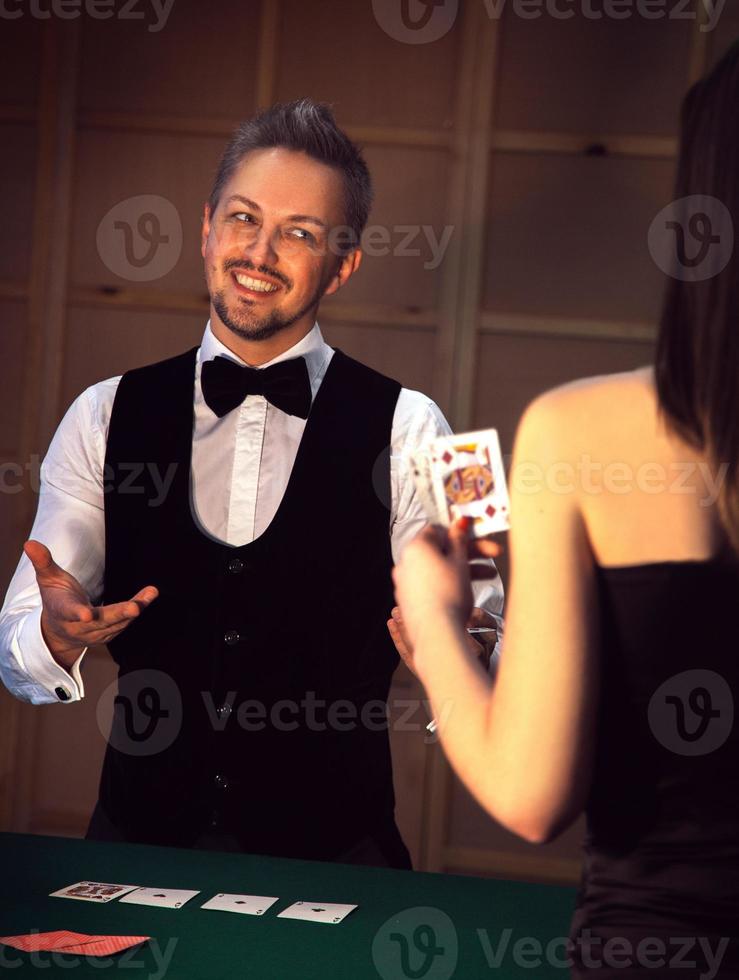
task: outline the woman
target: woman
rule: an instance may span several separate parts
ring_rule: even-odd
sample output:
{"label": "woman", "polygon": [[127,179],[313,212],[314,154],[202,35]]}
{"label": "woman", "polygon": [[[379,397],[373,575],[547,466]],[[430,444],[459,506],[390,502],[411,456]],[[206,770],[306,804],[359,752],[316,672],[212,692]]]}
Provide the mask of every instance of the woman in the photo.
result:
{"label": "woman", "polygon": [[[417,671],[440,718],[442,743],[454,768],[481,804],[502,824],[531,842],[549,841],[585,811],[588,822],[582,886],[572,929],[571,953],[575,976],[739,976],[739,953],[733,940],[739,920],[739,733],[733,723],[732,692],[739,691],[734,609],[739,591],[739,261],[735,251],[723,270],[702,281],[689,281],[689,263],[670,280],[661,322],[655,367],[580,381],[549,392],[528,407],[517,433],[511,474],[512,580],[504,650],[494,688],[469,651],[463,630],[470,605],[466,529],[459,524],[447,535],[430,529],[408,548],[395,574],[398,600]],[[708,194],[739,216],[739,46],[734,47],[708,78],[693,87],[684,104],[676,199]],[[717,250],[731,245],[724,229]]]}

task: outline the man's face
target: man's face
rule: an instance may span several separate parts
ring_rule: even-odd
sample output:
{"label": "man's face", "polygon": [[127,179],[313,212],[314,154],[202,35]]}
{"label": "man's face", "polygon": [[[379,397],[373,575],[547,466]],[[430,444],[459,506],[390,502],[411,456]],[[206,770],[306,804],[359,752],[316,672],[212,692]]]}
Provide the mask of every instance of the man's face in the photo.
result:
{"label": "man's face", "polygon": [[254,151],[247,155],[225,187],[212,216],[206,204],[202,235],[202,252],[205,262],[205,274],[213,310],[224,326],[245,340],[263,340],[295,324],[306,332],[313,324],[317,307],[322,297],[336,291],[359,264],[359,252],[343,260],[330,247],[330,231],[345,224],[343,179],[339,172],[303,154],[281,148]]}

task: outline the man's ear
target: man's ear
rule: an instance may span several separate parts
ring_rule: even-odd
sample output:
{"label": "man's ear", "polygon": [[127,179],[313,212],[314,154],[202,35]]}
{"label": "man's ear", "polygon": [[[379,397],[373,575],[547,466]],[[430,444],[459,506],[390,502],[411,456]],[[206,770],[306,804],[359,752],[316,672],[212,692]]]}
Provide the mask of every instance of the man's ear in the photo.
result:
{"label": "man's ear", "polygon": [[209,205],[206,201],[204,207],[201,231],[201,254],[204,258],[205,256],[207,240],[210,232],[211,214]]}
{"label": "man's ear", "polygon": [[363,255],[361,248],[357,248],[341,258],[340,262],[323,295],[328,296],[337,292],[349,279],[354,274],[361,264]]}

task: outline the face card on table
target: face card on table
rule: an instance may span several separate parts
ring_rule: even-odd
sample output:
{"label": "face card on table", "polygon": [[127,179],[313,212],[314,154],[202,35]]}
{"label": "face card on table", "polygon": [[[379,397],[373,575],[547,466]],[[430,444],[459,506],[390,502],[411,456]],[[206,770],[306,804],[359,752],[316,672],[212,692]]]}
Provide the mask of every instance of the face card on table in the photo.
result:
{"label": "face card on table", "polygon": [[178,909],[193,897],[200,893],[196,890],[176,889],[141,887],[123,897],[120,902],[174,909]]}
{"label": "face card on table", "polygon": [[277,917],[333,924],[338,924],[352,911],[357,908],[357,905],[329,903],[315,903],[300,901],[280,912]]}
{"label": "face card on table", "polygon": [[202,905],[200,908],[221,911],[227,911],[250,915],[261,915],[279,900],[277,897],[271,897],[222,893],[215,896]]}
{"label": "face card on table", "polygon": [[101,903],[107,902],[131,892],[140,886],[134,885],[124,885],[87,881],[83,881],[65,887],[50,894],[50,897],[56,897]]}

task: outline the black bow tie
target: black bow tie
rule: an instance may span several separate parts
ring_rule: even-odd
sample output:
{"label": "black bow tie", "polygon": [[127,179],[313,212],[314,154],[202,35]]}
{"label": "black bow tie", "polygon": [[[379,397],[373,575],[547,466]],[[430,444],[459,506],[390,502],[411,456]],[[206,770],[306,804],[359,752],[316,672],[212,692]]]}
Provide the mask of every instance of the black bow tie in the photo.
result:
{"label": "black bow tie", "polygon": [[241,366],[221,355],[204,362],[201,371],[201,385],[205,402],[220,419],[243,402],[248,394],[261,394],[273,405],[287,414],[307,419],[311,406],[312,394],[307,367],[303,356],[288,360],[260,369]]}

